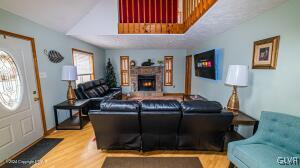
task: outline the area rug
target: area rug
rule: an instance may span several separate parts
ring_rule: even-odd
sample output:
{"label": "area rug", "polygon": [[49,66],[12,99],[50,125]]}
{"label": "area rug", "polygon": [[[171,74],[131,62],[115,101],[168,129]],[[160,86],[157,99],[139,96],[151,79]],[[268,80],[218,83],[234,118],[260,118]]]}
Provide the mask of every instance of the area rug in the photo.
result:
{"label": "area rug", "polygon": [[107,157],[104,162],[102,166],[102,168],[201,168],[203,167],[200,161],[197,157]]}
{"label": "area rug", "polygon": [[44,138],[38,142],[31,147],[29,148],[21,154],[19,155],[15,158],[11,160],[7,160],[6,163],[0,168],[28,168],[37,163],[38,164],[42,164],[43,160],[40,159],[45,155],[52,149],[57,145],[64,139],[62,138]]}

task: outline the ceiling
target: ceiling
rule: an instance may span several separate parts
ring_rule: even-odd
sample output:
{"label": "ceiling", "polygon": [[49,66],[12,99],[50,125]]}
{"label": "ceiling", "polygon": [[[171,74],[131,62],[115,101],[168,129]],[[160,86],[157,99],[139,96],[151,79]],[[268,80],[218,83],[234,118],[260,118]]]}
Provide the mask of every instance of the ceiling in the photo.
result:
{"label": "ceiling", "polygon": [[0,0],[0,8],[1,8],[15,14],[23,17],[32,21],[59,32],[66,32],[70,29],[83,17],[101,0]]}
{"label": "ceiling", "polygon": [[287,0],[220,0],[198,21],[192,26],[186,34],[182,35],[118,35],[116,31],[117,27],[118,15],[115,13],[118,12],[116,4],[117,0],[42,0],[0,0],[0,7],[6,10],[26,18],[54,30],[65,33],[74,37],[95,45],[107,49],[136,48],[140,49],[171,48],[192,48],[207,39],[225,31],[235,26],[253,18],[285,2]]}

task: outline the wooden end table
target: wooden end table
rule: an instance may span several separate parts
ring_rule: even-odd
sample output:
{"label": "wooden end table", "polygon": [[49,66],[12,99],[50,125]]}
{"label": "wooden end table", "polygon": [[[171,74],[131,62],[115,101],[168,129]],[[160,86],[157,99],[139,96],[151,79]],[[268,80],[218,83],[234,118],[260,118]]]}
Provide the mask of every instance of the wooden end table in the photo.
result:
{"label": "wooden end table", "polygon": [[243,112],[239,111],[238,114],[239,115],[234,116],[229,130],[226,134],[225,139],[224,150],[226,150],[228,146],[228,143],[234,141],[245,139],[244,137],[237,132],[235,131],[235,127],[240,125],[253,126],[254,126],[253,131],[253,135],[256,132],[258,127],[259,121],[248,115]]}
{"label": "wooden end table", "polygon": [[199,100],[207,101],[207,99],[199,95],[188,95],[184,94],[183,97],[183,101]]}
{"label": "wooden end table", "polygon": [[[76,100],[75,104],[73,105],[70,104],[66,101],[65,101],[54,106],[55,124],[56,122],[56,130],[78,130],[82,129],[84,123],[83,122],[84,117],[82,115],[82,110],[87,107],[88,103],[89,105],[89,101],[88,99],[84,99],[82,100]],[[69,110],[69,115],[70,117],[62,122],[63,123],[58,123],[58,112],[66,112],[64,111],[58,111],[61,110]],[[71,111],[75,109],[79,110],[78,115],[73,115],[73,111]]]}
{"label": "wooden end table", "polygon": [[255,131],[256,133],[258,127],[259,121],[248,115],[241,111],[240,112],[239,110],[238,115],[234,116],[234,117],[231,124],[231,130],[234,130],[234,127],[240,125],[254,126],[253,130],[253,134],[255,134]]}

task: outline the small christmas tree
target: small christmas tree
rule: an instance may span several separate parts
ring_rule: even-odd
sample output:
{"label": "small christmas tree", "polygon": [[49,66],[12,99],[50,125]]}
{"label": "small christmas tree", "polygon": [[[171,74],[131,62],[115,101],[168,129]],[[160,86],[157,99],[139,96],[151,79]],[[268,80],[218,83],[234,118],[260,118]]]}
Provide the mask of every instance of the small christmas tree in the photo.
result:
{"label": "small christmas tree", "polygon": [[117,84],[114,70],[113,65],[111,63],[110,59],[109,59],[106,66],[106,71],[105,76],[107,84],[110,88],[113,88],[117,86]]}

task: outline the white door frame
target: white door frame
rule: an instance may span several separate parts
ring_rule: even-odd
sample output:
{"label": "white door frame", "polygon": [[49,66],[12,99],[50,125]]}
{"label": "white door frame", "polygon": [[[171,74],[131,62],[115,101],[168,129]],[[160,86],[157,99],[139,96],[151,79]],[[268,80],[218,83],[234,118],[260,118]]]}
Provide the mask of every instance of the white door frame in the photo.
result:
{"label": "white door frame", "polygon": [[[0,35],[13,37],[16,38],[28,41],[30,41],[32,50],[33,59],[35,75],[36,80],[36,84],[38,92],[40,109],[41,113],[41,119],[43,127],[44,132],[44,136],[48,135],[47,134],[46,120],[45,117],[44,106],[43,102],[41,86],[40,81],[38,65],[37,60],[37,56],[36,51],[35,42],[34,38],[25,36],[23,35],[13,33],[5,31],[0,29]],[[34,144],[35,142],[32,144],[28,146],[30,146]],[[27,148],[26,146],[25,150]],[[22,149],[21,151],[23,151]]]}

